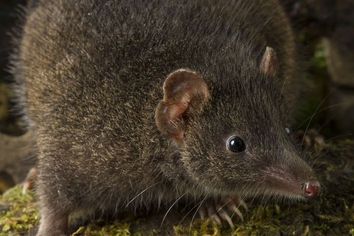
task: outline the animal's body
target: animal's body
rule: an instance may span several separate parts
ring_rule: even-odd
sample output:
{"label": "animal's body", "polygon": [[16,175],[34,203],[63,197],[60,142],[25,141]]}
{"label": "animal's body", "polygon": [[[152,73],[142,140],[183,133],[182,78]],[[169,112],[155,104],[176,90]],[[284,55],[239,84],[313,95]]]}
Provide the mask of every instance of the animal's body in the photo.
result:
{"label": "animal's body", "polygon": [[285,131],[289,116],[287,109],[291,104],[295,69],[293,39],[288,23],[278,2],[274,0],[193,0],[155,0],[151,1],[139,0],[45,0],[38,3],[28,14],[16,64],[16,75],[21,88],[18,92],[29,121],[35,130],[39,162],[38,190],[42,217],[38,235],[58,235],[66,233],[68,215],[78,210],[86,209],[108,211],[138,207],[139,202],[147,205],[170,204],[180,197],[188,199],[217,199],[232,196],[279,195],[300,198],[306,196],[306,189],[315,191],[317,185],[311,169],[300,157]]}

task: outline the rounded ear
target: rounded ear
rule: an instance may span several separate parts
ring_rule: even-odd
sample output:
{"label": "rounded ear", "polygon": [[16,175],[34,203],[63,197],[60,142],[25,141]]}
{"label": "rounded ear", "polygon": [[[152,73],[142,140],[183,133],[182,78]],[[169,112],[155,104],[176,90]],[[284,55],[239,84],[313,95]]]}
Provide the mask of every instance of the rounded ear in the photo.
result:
{"label": "rounded ear", "polygon": [[273,77],[276,75],[278,68],[278,61],[276,53],[274,49],[270,47],[267,46],[261,60],[260,67],[260,71],[264,74],[268,76]]}
{"label": "rounded ear", "polygon": [[160,132],[168,136],[178,143],[183,141],[186,119],[190,116],[201,111],[208,100],[209,100],[210,96],[208,88],[205,82],[199,74],[193,71],[186,69],[180,69],[168,75],[164,83],[163,88],[164,97],[163,98],[158,105],[155,112],[155,121]]}

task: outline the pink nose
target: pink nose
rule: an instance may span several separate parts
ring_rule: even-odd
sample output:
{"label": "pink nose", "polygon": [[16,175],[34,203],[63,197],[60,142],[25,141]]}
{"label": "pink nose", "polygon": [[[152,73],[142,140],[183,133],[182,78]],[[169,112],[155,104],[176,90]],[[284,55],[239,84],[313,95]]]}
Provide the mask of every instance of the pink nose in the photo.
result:
{"label": "pink nose", "polygon": [[311,182],[306,182],[304,185],[304,196],[307,198],[314,198],[318,196],[319,196],[320,192],[320,185],[318,181],[309,181]]}

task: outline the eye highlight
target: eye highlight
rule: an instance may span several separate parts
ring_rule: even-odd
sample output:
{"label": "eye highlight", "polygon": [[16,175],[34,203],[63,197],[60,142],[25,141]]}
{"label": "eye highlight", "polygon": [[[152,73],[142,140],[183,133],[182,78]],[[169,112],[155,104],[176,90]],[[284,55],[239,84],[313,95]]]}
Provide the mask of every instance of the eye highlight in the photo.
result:
{"label": "eye highlight", "polygon": [[245,151],[246,147],[246,146],[244,142],[240,137],[236,136],[231,136],[227,141],[226,146],[228,150],[232,152],[237,153]]}

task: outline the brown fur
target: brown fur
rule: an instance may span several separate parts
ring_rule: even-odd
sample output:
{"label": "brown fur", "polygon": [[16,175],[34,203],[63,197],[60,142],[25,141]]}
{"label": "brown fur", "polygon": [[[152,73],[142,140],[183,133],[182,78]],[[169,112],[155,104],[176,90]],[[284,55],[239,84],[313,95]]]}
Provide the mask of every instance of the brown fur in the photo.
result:
{"label": "brown fur", "polygon": [[[300,157],[284,130],[289,117],[287,109],[293,96],[294,66],[294,49],[293,40],[287,21],[281,8],[276,0],[205,0],[156,0],[152,1],[108,0],[104,1],[84,0],[47,0],[38,2],[36,10],[29,13],[21,45],[16,74],[20,85],[19,94],[30,123],[36,131],[39,162],[39,177],[38,188],[42,217],[39,235],[60,235],[65,233],[67,216],[71,213],[83,209],[120,211],[143,204],[149,206],[160,203],[169,204],[182,195],[196,199],[236,194],[243,196],[254,196],[258,194],[270,194],[301,197],[301,183],[314,178],[311,170]],[[164,96],[162,86],[168,75],[181,68],[188,68],[201,76],[207,86],[210,99],[199,110],[188,103],[188,110],[176,119],[183,122],[183,142],[177,142],[167,133],[161,133],[155,123],[156,108]],[[261,72],[259,65],[267,45],[272,47],[277,55],[279,66],[275,77]],[[237,134],[245,141],[247,148],[243,153],[230,153],[225,147],[225,140],[232,134]],[[285,187],[272,184],[272,176],[277,176],[287,180]]]}

